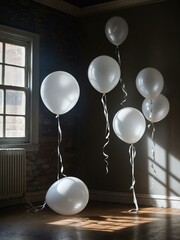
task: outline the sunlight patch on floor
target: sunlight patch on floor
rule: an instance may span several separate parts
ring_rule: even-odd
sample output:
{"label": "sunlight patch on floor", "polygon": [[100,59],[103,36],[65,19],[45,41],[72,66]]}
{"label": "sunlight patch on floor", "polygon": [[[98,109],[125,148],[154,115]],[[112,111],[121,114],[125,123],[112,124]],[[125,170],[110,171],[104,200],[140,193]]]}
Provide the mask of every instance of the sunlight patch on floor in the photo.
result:
{"label": "sunlight patch on floor", "polygon": [[137,225],[152,222],[160,220],[157,218],[151,217],[147,217],[135,216],[134,214],[131,216],[111,216],[107,215],[97,216],[88,217],[80,218],[74,218],[61,219],[57,221],[47,223],[49,224],[62,226],[66,226],[79,228],[88,230],[101,231],[113,232],[119,230],[130,227],[133,227]]}

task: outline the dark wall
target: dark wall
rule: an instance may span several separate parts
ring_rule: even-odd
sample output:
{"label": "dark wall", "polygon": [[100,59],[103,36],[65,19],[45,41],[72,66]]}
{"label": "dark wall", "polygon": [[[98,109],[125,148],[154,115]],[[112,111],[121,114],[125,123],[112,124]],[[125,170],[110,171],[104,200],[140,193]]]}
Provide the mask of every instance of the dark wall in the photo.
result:
{"label": "dark wall", "polygon": [[[39,87],[44,78],[53,71],[66,71],[73,75],[78,80],[78,45],[77,22],[76,18],[67,15],[53,9],[29,0],[25,0],[15,1],[11,0],[5,1],[1,1],[0,14],[0,24],[24,30],[38,34],[40,38],[39,61]],[[40,110],[39,119],[39,141],[39,151],[35,152],[27,152],[27,192],[32,192],[44,190],[46,191],[51,184],[56,180],[58,170],[57,145],[57,121],[54,114],[48,111],[39,97]],[[78,114],[78,103],[77,106],[70,112],[60,118],[61,125],[63,136],[63,141],[61,144],[61,153],[64,159],[64,173],[68,175],[76,175],[77,173],[76,167],[77,163],[77,136]]]}
{"label": "dark wall", "polygon": [[[115,46],[108,41],[105,35],[105,25],[109,18],[117,15],[123,17],[127,22],[129,26],[129,33],[125,42],[120,45],[121,63],[122,78],[126,85],[126,89],[128,94],[124,107],[134,107],[141,110],[141,106],[144,99],[137,90],[135,84],[136,77],[139,71],[146,67],[153,67],[159,70],[162,74],[164,78],[164,88],[162,92],[168,99],[170,103],[170,111],[167,117],[161,121],[155,124],[155,163],[151,166],[153,161],[151,153],[152,148],[151,135],[151,129],[147,128],[145,134],[135,145],[137,153],[135,160],[136,191],[139,193],[149,194],[148,193],[179,196],[180,192],[179,184],[180,180],[178,172],[180,169],[180,158],[179,143],[180,129],[178,120],[179,116],[179,89],[180,84],[179,80],[180,72],[179,64],[180,58],[180,30],[178,25],[180,18],[178,10],[180,5],[178,1],[164,1],[164,2],[114,11],[85,17],[79,21],[80,25],[81,39],[80,45],[81,55],[81,62],[80,67],[82,90],[81,115],[81,176],[87,183],[90,189],[123,192],[129,192],[129,188],[131,184],[131,167],[129,161],[128,145],[117,138],[111,126],[110,142],[106,148],[106,152],[109,156],[109,173],[105,176],[105,166],[102,148],[105,142],[105,122],[102,105],[100,100],[102,95],[93,88],[89,82],[87,75],[88,66],[93,59],[100,55],[107,55],[116,58],[115,50]],[[121,103],[123,96],[120,84],[116,88],[107,94],[110,125],[112,126],[112,120],[116,112],[122,108]],[[154,167],[156,171],[155,177],[153,168]]]}
{"label": "dark wall", "polygon": [[[179,82],[180,70],[179,66],[180,58],[180,52],[179,7],[179,1],[166,1],[159,3],[113,11],[84,17],[78,19],[29,0],[9,1],[1,1],[0,14],[0,24],[18,28],[40,34],[40,49],[39,53],[40,59],[39,86],[45,77],[50,73],[57,70],[63,70],[69,72],[78,80],[81,91],[80,98],[77,105],[69,112],[61,117],[63,140],[61,147],[66,175],[78,175],[87,185],[91,189],[122,192],[128,192],[131,184],[131,169],[128,150],[129,145],[119,140],[111,128],[110,142],[106,148],[109,158],[109,173],[105,176],[105,166],[102,147],[105,141],[105,122],[101,100],[101,95],[91,86],[87,77],[87,70],[90,63],[94,58],[100,55],[108,55],[115,58],[115,48],[105,37],[104,28],[107,21],[110,17],[118,15],[124,18],[129,26],[129,33],[125,42],[120,46],[122,78],[126,85],[128,95],[125,105],[141,109],[143,98],[138,92],[135,85],[136,76],[141,69],[149,66],[156,68],[162,73],[165,83],[163,93],[170,101],[170,112],[165,119],[155,124],[156,160],[154,166],[157,172],[155,178],[152,177],[153,173],[151,151],[151,130],[147,129],[145,134],[140,141],[135,144],[137,152],[135,163],[136,191],[140,193],[148,193],[179,196],[180,192],[179,183],[180,162],[179,139],[180,133],[179,120]],[[27,153],[27,192],[46,190],[56,178],[57,168],[57,125],[55,116],[48,111],[39,98],[40,106],[40,140],[39,151]],[[121,107],[123,96],[120,84],[107,95],[110,125],[115,114]],[[155,184],[151,185],[154,179]]]}

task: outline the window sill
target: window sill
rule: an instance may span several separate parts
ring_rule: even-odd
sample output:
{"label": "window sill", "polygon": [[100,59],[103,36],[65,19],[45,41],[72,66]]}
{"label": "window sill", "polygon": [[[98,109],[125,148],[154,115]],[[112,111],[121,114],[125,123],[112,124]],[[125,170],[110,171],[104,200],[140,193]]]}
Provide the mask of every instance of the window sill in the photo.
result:
{"label": "window sill", "polygon": [[29,143],[25,144],[0,144],[0,148],[2,149],[13,148],[24,148],[25,150],[30,152],[31,151],[39,151],[39,144],[32,144]]}

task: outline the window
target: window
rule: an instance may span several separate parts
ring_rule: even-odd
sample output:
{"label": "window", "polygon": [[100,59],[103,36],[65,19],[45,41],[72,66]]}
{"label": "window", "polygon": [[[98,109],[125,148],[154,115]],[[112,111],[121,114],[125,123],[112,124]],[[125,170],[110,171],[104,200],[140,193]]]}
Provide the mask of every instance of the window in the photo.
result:
{"label": "window", "polygon": [[9,146],[22,145],[25,147],[35,146],[38,142],[38,101],[39,97],[38,78],[38,44],[39,40],[38,35],[27,32],[3,26],[0,26],[0,144],[4,146]]}

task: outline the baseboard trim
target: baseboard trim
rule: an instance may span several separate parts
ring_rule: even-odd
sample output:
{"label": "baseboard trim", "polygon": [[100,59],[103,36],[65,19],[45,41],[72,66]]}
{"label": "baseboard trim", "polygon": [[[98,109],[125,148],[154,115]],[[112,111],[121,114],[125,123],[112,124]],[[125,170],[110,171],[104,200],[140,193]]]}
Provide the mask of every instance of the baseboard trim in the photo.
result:
{"label": "baseboard trim", "polygon": [[[137,199],[139,207],[140,206],[151,206],[168,208],[176,208],[180,209],[180,197],[174,196],[157,195],[143,194],[136,194]],[[128,193],[116,192],[104,191],[94,190],[90,190],[90,200],[103,201],[109,202],[113,202],[125,204],[133,204],[133,198],[132,194]]]}
{"label": "baseboard trim", "polygon": [[[155,195],[149,194],[136,194],[137,199],[139,207],[140,206],[151,206],[167,208],[175,208],[180,209],[180,197],[176,196]],[[99,201],[119,203],[126,204],[133,204],[133,197],[131,193],[115,192],[107,191],[93,190],[89,190],[89,192],[90,200]],[[37,192],[27,193],[26,196],[26,202],[44,202],[45,200],[46,191],[39,191]]]}

